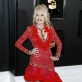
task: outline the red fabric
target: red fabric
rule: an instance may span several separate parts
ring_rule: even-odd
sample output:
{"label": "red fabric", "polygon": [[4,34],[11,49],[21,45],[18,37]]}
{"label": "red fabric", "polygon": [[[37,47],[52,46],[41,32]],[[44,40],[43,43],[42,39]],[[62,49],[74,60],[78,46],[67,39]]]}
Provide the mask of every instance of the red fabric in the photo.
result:
{"label": "red fabric", "polygon": [[61,41],[60,40],[57,35],[57,34],[52,26],[50,29],[45,25],[44,27],[45,31],[46,32],[48,33],[48,37],[45,42],[42,42],[42,39],[39,37],[37,29],[34,25],[31,26],[29,26],[23,34],[17,41],[15,45],[17,48],[24,52],[26,49],[23,45],[22,45],[27,38],[29,38],[32,43],[32,44],[34,48],[38,48],[39,50],[39,54],[33,54],[30,56],[30,60],[29,65],[26,70],[25,73],[24,77],[27,82],[29,80],[34,81],[39,80],[43,82],[62,82],[58,75],[54,70],[54,64],[50,57],[52,56],[52,53],[50,48],[50,44],[52,41],[53,39],[57,45],[57,53],[61,53],[62,45]]}
{"label": "red fabric", "polygon": [[27,81],[32,81],[32,82],[36,81],[45,82],[62,82],[62,81],[56,72],[47,70],[48,69],[45,69],[34,66],[29,65],[26,69],[25,76],[24,74],[24,79]]}
{"label": "red fabric", "polygon": [[45,32],[48,32],[48,39],[44,42],[42,42],[42,41],[37,33],[37,31],[36,27],[32,26],[33,27],[32,30],[33,35],[36,39],[37,45],[41,48],[45,49],[49,48],[50,44],[52,40],[52,33],[51,29],[48,29],[48,27],[44,26],[45,30]]}

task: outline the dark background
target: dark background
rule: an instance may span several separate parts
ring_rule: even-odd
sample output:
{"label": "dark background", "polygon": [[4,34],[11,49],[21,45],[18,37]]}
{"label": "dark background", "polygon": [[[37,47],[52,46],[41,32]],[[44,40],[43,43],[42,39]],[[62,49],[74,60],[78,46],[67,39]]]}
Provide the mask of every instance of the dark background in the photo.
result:
{"label": "dark background", "polygon": [[[52,18],[57,18],[55,19],[61,18],[62,20],[63,16],[63,12],[64,12],[63,8],[65,5],[66,0],[55,0],[56,2],[56,7],[57,5],[56,9],[50,9],[48,8],[50,14],[51,19]],[[35,6],[38,4],[44,4],[48,7],[49,3],[48,5],[48,0],[34,0],[36,1],[36,5]],[[59,11],[58,12],[58,10],[59,10]]]}
{"label": "dark background", "polygon": [[[23,74],[25,69],[28,64],[29,60],[29,56],[25,55],[25,54],[14,47],[14,45],[17,39],[19,38],[26,28],[28,26],[31,24],[32,24],[32,16],[34,8],[34,0],[0,0],[0,71],[5,71],[9,70],[13,72],[16,75],[21,75]],[[73,65],[77,65],[82,64],[82,11],[80,14],[80,10],[82,10],[82,0],[66,0],[66,5],[64,11],[64,18],[63,20],[59,19],[51,19],[51,21],[57,32],[63,44],[63,47],[62,56],[60,60],[61,61],[55,62],[56,67],[57,66],[62,66]],[[28,39],[24,44],[25,47],[31,49],[32,49],[31,43]]]}

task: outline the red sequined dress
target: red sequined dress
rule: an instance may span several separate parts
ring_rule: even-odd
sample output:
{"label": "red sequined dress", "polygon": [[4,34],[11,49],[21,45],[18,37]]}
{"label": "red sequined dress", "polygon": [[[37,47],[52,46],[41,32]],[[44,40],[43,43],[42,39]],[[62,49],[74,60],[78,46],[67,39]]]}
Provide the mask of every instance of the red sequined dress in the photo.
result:
{"label": "red sequined dress", "polygon": [[35,55],[37,54],[32,54],[30,57],[30,61],[28,66],[27,67],[25,71],[24,78],[26,81],[30,81],[33,82],[37,81],[44,82],[62,82],[62,81],[57,73],[55,72],[54,67],[54,63],[51,59],[50,57],[52,56],[52,53],[50,49],[50,44],[52,41],[53,40],[54,40],[57,46],[57,53],[61,53],[62,45],[62,44],[55,31],[53,27],[49,28],[45,25],[44,26],[45,32],[46,32],[48,33],[47,38],[44,43],[38,34],[37,28],[33,25],[32,25],[28,27],[23,34],[17,41],[15,45],[17,48],[24,52],[25,52],[26,48],[23,46],[22,45],[27,38],[29,38],[34,48],[38,48],[39,50],[39,54]]}

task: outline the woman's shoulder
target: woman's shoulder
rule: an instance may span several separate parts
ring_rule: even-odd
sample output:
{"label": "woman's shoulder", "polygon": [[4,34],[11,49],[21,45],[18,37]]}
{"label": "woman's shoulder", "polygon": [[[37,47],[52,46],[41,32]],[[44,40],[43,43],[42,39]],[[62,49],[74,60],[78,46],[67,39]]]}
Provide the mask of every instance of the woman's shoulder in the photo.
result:
{"label": "woman's shoulder", "polygon": [[52,30],[56,30],[55,29],[53,25],[50,25],[50,29]]}

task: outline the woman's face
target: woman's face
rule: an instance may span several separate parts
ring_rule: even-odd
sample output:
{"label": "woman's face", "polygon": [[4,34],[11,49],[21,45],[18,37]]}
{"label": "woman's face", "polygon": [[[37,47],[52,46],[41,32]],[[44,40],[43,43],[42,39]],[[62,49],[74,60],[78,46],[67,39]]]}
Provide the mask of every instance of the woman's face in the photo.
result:
{"label": "woman's face", "polygon": [[44,24],[45,20],[44,13],[43,11],[38,11],[35,16],[35,20],[36,24]]}

